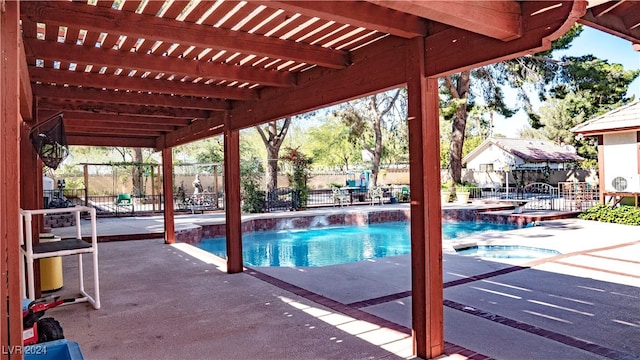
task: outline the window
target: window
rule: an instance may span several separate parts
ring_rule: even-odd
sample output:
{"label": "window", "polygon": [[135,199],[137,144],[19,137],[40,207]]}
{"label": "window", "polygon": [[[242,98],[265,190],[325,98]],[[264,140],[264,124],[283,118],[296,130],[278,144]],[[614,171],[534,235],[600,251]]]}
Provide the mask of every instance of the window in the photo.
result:
{"label": "window", "polygon": [[480,164],[479,167],[479,171],[486,172],[490,172],[494,171],[493,166],[493,164]]}

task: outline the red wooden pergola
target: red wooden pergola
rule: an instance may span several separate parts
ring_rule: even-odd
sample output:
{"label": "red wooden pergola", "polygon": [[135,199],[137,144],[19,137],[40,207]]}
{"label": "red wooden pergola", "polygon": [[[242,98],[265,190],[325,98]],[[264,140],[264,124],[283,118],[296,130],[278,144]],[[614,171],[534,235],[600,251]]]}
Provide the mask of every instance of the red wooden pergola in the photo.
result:
{"label": "red wooden pergola", "polygon": [[543,50],[578,21],[632,41],[635,47],[639,43],[640,3],[621,1],[380,1],[118,1],[0,1],[0,51],[3,57],[0,78],[1,113],[0,118],[0,239],[2,314],[0,333],[2,347],[22,344],[21,331],[18,229],[19,208],[41,208],[41,165],[27,137],[32,126],[58,112],[62,112],[70,145],[149,147],[162,152],[165,202],[165,242],[174,242],[171,169],[172,147],[214,135],[224,136],[228,273],[242,272],[239,171],[239,130],[404,85],[408,86],[411,177],[413,333],[415,355],[430,359],[443,353],[443,306],[438,124],[439,120],[437,77]]}

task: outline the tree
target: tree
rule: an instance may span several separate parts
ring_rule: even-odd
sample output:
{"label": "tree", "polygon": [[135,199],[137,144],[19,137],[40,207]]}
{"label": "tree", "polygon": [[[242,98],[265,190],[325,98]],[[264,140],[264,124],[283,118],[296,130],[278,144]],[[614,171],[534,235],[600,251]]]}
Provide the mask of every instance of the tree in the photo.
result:
{"label": "tree", "polygon": [[180,146],[179,151],[187,156],[187,158],[195,159],[196,162],[201,163],[219,163],[224,161],[224,147],[223,140],[221,136],[214,137],[205,139]]}
{"label": "tree", "polygon": [[278,161],[280,148],[285,138],[291,122],[291,118],[285,118],[283,122],[274,121],[267,123],[264,129],[260,126],[256,126],[256,130],[258,131],[267,151],[267,168],[266,175],[267,191],[270,193],[274,191],[277,187]]}
{"label": "tree", "polygon": [[153,149],[147,149],[147,153],[145,157],[143,148],[138,148],[114,147],[113,149],[121,155],[123,163],[131,163],[124,167],[130,167],[132,186],[131,193],[137,196],[143,196],[146,192],[144,181],[144,177],[145,173],[144,168],[144,163],[150,160],[153,153]]}
{"label": "tree", "polygon": [[453,183],[461,183],[461,177],[462,161],[468,114],[476,105],[476,101],[482,100],[483,104],[489,111],[496,112],[506,117],[511,117],[516,113],[516,109],[508,107],[504,98],[503,86],[510,86],[517,90],[520,103],[515,107],[523,107],[530,117],[533,124],[536,120],[525,84],[531,84],[538,83],[538,89],[542,89],[547,84],[555,78],[554,73],[549,71],[553,66],[553,62],[545,60],[550,59],[553,50],[568,48],[570,42],[581,32],[581,25],[573,27],[567,34],[552,43],[552,49],[532,56],[528,56],[503,62],[456,74],[445,76],[441,82],[441,94],[444,98],[442,109],[443,118],[451,122],[451,134],[449,154],[449,172]]}
{"label": "tree", "polygon": [[310,177],[309,167],[313,161],[296,148],[285,148],[285,154],[281,159],[286,161],[291,165],[292,169],[287,175],[290,185],[294,191],[294,208],[297,209],[306,208],[309,192],[308,185],[308,181]]}
{"label": "tree", "polygon": [[336,117],[330,116],[325,122],[318,126],[309,128],[307,132],[307,141],[301,147],[305,152],[310,153],[314,160],[314,164],[333,169],[337,168],[347,172],[361,154],[350,140],[350,128]]}
{"label": "tree", "polygon": [[579,124],[589,119],[607,112],[632,100],[627,95],[628,85],[640,74],[640,70],[625,70],[621,64],[610,64],[605,60],[598,59],[591,55],[577,57],[563,57],[560,62],[555,83],[549,90],[539,111],[539,125],[538,134],[559,144],[573,145],[576,149],[578,154],[588,160],[583,165],[588,167],[594,165],[597,159],[597,153],[593,138],[586,139],[576,138],[570,129]]}
{"label": "tree", "polygon": [[339,118],[348,126],[350,131],[349,138],[352,143],[360,145],[363,149],[371,154],[372,158],[371,173],[372,173],[371,182],[373,186],[377,186],[377,182],[383,150],[383,122],[393,109],[403,89],[402,88],[369,96],[365,98],[343,104],[341,107],[334,115]]}
{"label": "tree", "polygon": [[143,159],[142,148],[135,147],[131,149],[132,161],[133,165],[131,170],[132,174],[132,193],[137,196],[145,195],[144,178]]}
{"label": "tree", "polygon": [[444,77],[444,82],[446,87],[446,91],[450,96],[450,100],[448,104],[449,110],[444,112],[445,118],[450,114],[451,124],[451,133],[449,153],[449,170],[451,179],[456,183],[461,183],[462,155],[462,150],[464,143],[467,118],[467,111],[469,104],[469,91],[471,83],[471,71],[466,71],[461,73],[452,75],[448,75]]}

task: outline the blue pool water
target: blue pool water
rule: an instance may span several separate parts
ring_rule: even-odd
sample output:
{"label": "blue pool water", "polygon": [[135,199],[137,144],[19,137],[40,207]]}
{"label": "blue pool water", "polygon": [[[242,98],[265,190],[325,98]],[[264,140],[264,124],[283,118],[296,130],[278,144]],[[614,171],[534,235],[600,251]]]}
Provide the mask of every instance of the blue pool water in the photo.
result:
{"label": "blue pool water", "polygon": [[[289,230],[279,230],[255,232],[243,234],[243,261],[248,266],[325,266],[410,253],[410,228],[407,222],[392,222],[362,226],[344,226]],[[489,231],[502,231],[516,229],[518,225],[508,224],[465,222],[443,223],[443,240],[468,236],[475,233]],[[203,239],[199,247],[220,257],[226,257],[226,245],[224,236],[216,238]]]}

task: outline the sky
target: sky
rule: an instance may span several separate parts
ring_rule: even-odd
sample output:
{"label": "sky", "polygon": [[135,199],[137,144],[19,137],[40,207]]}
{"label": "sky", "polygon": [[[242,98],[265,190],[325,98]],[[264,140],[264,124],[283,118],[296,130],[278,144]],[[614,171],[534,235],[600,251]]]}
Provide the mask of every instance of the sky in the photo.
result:
{"label": "sky", "polygon": [[[554,53],[554,57],[559,57],[563,55],[576,56],[591,54],[601,59],[608,60],[609,63],[618,63],[623,65],[626,70],[636,69],[640,69],[640,53],[633,50],[631,42],[589,27],[584,25],[583,31],[578,38],[573,41],[570,49]],[[526,115],[521,111],[512,118],[506,119],[499,117],[494,117],[494,134],[500,134],[510,137],[518,137],[519,130],[529,127]],[[640,77],[629,86],[628,96],[635,95],[636,100],[640,99]]]}

